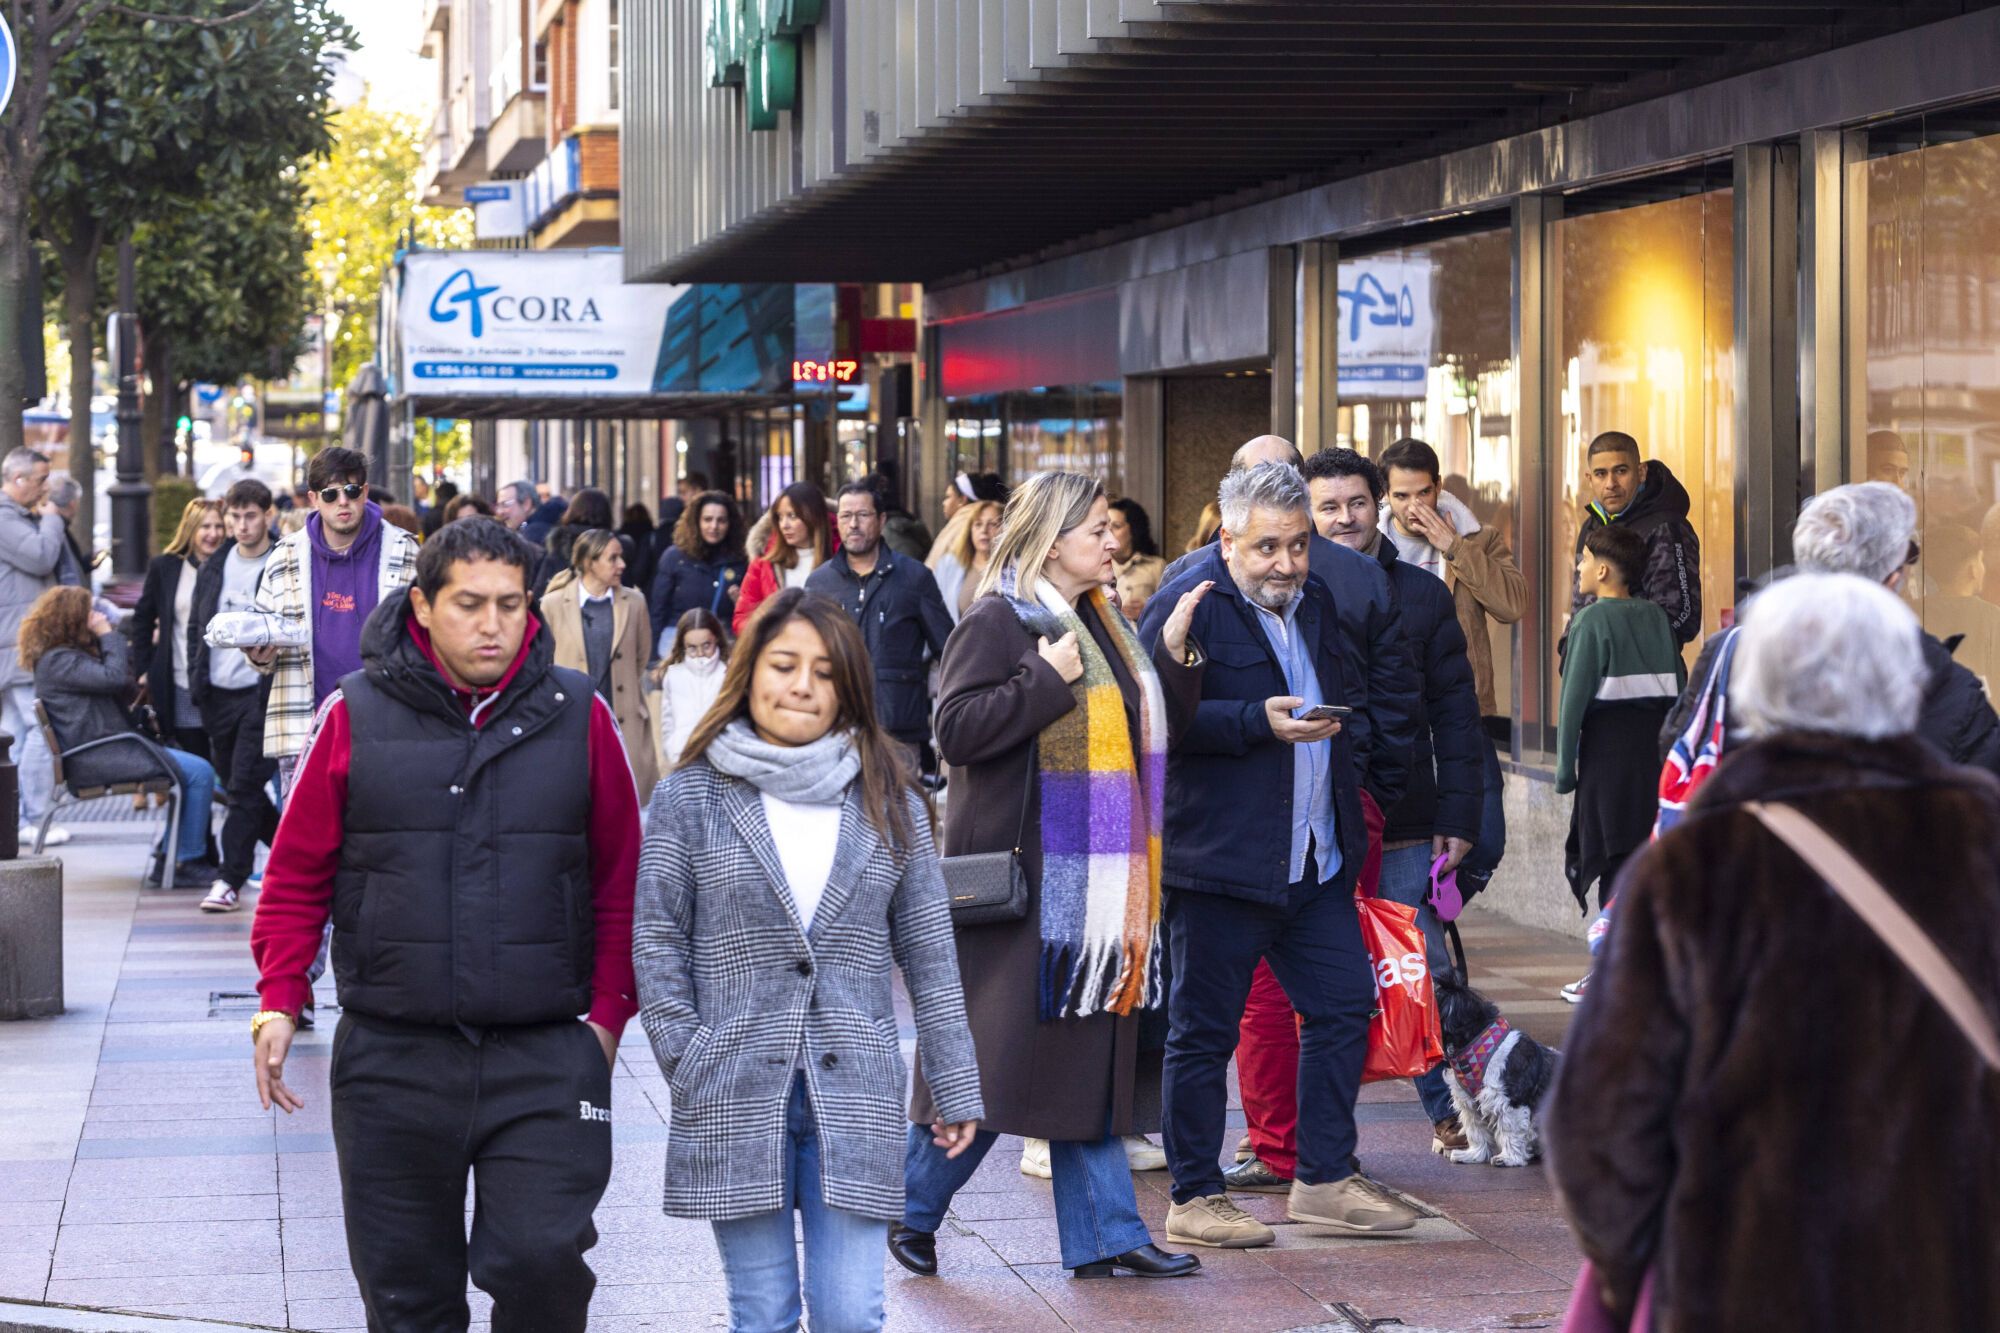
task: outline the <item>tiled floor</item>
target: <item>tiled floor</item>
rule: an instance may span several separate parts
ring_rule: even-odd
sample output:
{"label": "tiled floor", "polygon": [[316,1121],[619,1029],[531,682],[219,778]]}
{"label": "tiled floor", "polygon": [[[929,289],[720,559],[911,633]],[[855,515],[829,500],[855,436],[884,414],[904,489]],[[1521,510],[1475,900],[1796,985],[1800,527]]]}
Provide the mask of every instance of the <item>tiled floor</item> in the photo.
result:
{"label": "tiled floor", "polygon": [[[204,919],[192,894],[139,893],[140,826],[95,823],[65,849],[69,1012],[56,1020],[0,1026],[0,1296],[303,1329],[358,1330],[364,1321],[347,1266],[324,1091],[331,1023],[299,1039],[289,1075],[309,1101],[298,1117],[275,1117],[256,1109],[245,1036],[252,976],[247,949],[250,914]],[[1215,1327],[1243,1333],[1309,1327],[1353,1328],[1347,1316],[1399,1320],[1406,1329],[1554,1328],[1578,1260],[1541,1171],[1454,1166],[1428,1152],[1429,1129],[1407,1083],[1365,1089],[1360,1154],[1371,1173],[1439,1211],[1408,1236],[1378,1240],[1330,1237],[1284,1222],[1281,1197],[1242,1196],[1243,1206],[1279,1227],[1279,1243],[1263,1251],[1203,1253],[1204,1275],[1184,1282],[1074,1282],[1061,1270],[1047,1184],[1021,1177],[1013,1144],[999,1144],[963,1195],[940,1241],[943,1276],[920,1280],[889,1266],[890,1327],[906,1330]],[[662,1217],[657,1208],[669,1099],[637,1024],[627,1035],[615,1082],[617,1165],[599,1216],[593,1329],[693,1329],[725,1326],[722,1277],[707,1226]],[[1539,1038],[1559,1041],[1568,1012],[1553,990],[1582,970],[1579,944],[1476,913],[1464,923],[1475,981]],[[1164,1172],[1137,1176],[1142,1211],[1159,1234],[1167,1204]]]}

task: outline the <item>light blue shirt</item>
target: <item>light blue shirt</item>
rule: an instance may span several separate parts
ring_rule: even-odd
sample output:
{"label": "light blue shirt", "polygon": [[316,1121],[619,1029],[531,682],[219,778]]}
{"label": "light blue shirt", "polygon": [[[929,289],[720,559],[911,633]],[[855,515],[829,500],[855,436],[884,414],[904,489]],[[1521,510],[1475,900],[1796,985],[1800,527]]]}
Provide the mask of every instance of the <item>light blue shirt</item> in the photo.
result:
{"label": "light blue shirt", "polygon": [[[1314,851],[1319,885],[1337,876],[1343,864],[1331,780],[1332,740],[1293,745],[1292,831],[1288,883],[1304,882],[1309,844]],[[1287,681],[1287,692],[1304,700],[1303,709],[1325,703],[1315,665],[1315,645],[1305,642],[1295,619],[1304,595],[1301,591],[1280,614],[1251,603]]]}

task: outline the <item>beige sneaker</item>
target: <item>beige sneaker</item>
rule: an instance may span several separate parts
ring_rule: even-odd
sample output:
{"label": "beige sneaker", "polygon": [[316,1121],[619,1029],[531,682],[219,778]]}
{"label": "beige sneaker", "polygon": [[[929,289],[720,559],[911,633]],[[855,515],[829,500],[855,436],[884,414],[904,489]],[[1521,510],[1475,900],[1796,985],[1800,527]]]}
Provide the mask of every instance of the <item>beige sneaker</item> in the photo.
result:
{"label": "beige sneaker", "polygon": [[1419,1215],[1416,1210],[1358,1173],[1335,1182],[1316,1184],[1294,1181],[1288,1201],[1288,1216],[1295,1222],[1334,1227],[1359,1233],[1385,1233],[1412,1229]]}
{"label": "beige sneaker", "polygon": [[1023,1175],[1044,1180],[1052,1180],[1052,1171],[1049,1142],[1045,1139],[1027,1138],[1024,1143],[1019,1169]]}
{"label": "beige sneaker", "polygon": [[1167,1237],[1170,1243],[1192,1244],[1214,1248],[1250,1248],[1271,1244],[1276,1238],[1273,1230],[1242,1211],[1222,1193],[1194,1199],[1184,1204],[1172,1204],[1167,1217]]}

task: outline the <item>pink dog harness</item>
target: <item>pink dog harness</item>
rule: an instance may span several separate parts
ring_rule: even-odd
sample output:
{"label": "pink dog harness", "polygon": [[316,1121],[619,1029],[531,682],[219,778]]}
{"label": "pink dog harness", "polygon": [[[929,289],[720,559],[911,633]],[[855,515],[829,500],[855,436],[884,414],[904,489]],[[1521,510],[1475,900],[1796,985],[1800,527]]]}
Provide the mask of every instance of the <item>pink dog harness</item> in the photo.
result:
{"label": "pink dog harness", "polygon": [[1475,1098],[1481,1093],[1489,1064],[1512,1031],[1504,1017],[1499,1017],[1465,1048],[1451,1057],[1449,1063],[1465,1088],[1467,1095]]}

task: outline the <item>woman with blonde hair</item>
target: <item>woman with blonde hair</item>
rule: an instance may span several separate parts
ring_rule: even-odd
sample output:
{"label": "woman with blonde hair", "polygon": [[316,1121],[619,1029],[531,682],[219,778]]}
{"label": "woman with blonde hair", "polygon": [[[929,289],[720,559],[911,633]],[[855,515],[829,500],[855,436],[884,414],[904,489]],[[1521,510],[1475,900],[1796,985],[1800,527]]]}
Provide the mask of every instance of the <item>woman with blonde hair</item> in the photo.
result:
{"label": "woman with blonde hair", "polygon": [[587,673],[618,721],[641,801],[649,797],[658,778],[645,686],[645,672],[653,644],[645,597],[622,584],[626,553],[617,533],[594,528],[574,537],[569,546],[571,566],[553,576],[539,604],[541,617],[553,636],[556,665]]}
{"label": "woman with blonde hair", "polygon": [[973,501],[958,512],[964,521],[949,557],[962,572],[957,591],[946,603],[954,621],[960,620],[973,602],[991,564],[992,553],[998,541],[1003,521],[1004,505],[994,500]]}
{"label": "woman with blonde hair", "polygon": [[186,504],[173,538],[149,564],[139,600],[124,628],[133,648],[132,656],[146,667],[141,674],[164,737],[183,750],[207,759],[209,755],[208,737],[190,691],[188,673],[189,647],[187,629],[191,616],[195,580],[201,564],[221,547],[227,534],[221,501],[195,498]]}
{"label": "woman with blonde hair", "polygon": [[908,1207],[890,1237],[891,1254],[912,1272],[937,1272],[936,1233],[949,1206],[1000,1132],[1047,1140],[1062,1263],[1078,1278],[1109,1277],[1117,1269],[1153,1278],[1196,1272],[1199,1260],[1157,1250],[1137,1212],[1123,1136],[1158,1127],[1159,1053],[1141,1057],[1140,1011],[1161,1003],[1159,855],[1169,734],[1194,715],[1202,668],[1185,664],[1187,625],[1208,584],[1185,595],[1150,656],[1107,595],[1115,546],[1101,483],[1086,474],[1048,471],[1014,492],[978,592],[944,652],[936,722],[937,750],[954,767],[943,838],[947,856],[1015,853],[1029,892],[1022,917],[957,927],[959,959],[987,1114],[972,1149],[954,1161],[936,1149],[925,1127],[938,1118],[925,1066],[916,1090],[907,1145]]}

